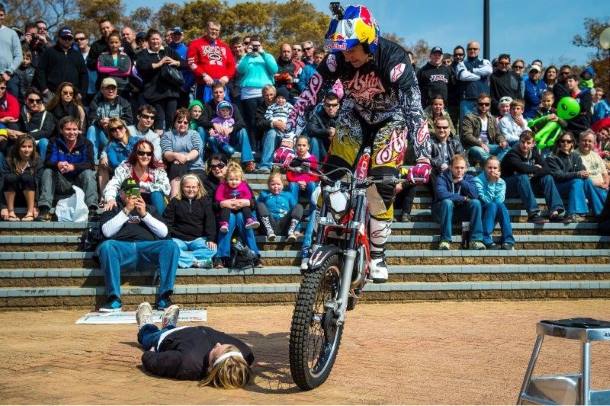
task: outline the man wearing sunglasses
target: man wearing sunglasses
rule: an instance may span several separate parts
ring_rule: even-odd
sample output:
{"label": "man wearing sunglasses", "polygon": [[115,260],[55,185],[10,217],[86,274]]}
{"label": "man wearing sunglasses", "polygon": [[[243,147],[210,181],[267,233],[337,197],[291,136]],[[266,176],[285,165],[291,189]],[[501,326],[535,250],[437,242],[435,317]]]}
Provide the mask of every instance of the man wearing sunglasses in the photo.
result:
{"label": "man wearing sunglasses", "polygon": [[40,89],[43,93],[46,100],[50,100],[60,84],[64,82],[70,82],[78,89],[81,95],[86,95],[88,88],[88,71],[80,52],[73,48],[74,38],[72,30],[68,27],[63,27],[58,32],[57,43],[52,47],[47,48],[40,57],[36,76]]}
{"label": "man wearing sunglasses", "polygon": [[497,61],[497,67],[490,77],[490,93],[492,101],[491,108],[492,114],[497,115],[499,114],[498,107],[499,102],[502,97],[509,97],[514,100],[522,98],[523,90],[523,82],[520,76],[510,69],[511,63],[511,57],[507,54],[499,54]]}
{"label": "man wearing sunglasses", "polygon": [[461,87],[460,102],[460,120],[461,122],[465,115],[476,110],[477,99],[481,93],[489,94],[490,90],[489,85],[489,77],[493,71],[491,63],[487,60],[479,57],[480,45],[475,41],[471,41],[467,46],[467,50],[466,58],[457,64],[456,69],[456,77]]}
{"label": "man wearing sunglasses", "polygon": [[477,103],[477,112],[467,114],[464,118],[462,125],[461,139],[463,147],[467,150],[470,164],[478,162],[482,164],[490,155],[496,155],[500,159],[508,150],[508,144],[505,138],[500,132],[496,119],[490,112],[491,99],[489,95],[485,94],[481,94],[478,98]]}

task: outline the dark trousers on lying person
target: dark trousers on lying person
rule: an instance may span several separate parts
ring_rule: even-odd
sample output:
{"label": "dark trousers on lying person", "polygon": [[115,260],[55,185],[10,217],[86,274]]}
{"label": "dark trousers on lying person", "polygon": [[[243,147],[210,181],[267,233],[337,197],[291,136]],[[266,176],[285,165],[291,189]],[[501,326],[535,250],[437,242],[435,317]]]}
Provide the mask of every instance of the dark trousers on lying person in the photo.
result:
{"label": "dark trousers on lying person", "polygon": [[159,298],[167,298],[173,290],[180,253],[179,249],[174,240],[136,241],[106,240],[98,246],[97,251],[102,269],[104,273],[107,297],[120,299],[121,269],[132,270],[146,270],[158,268],[160,277]]}

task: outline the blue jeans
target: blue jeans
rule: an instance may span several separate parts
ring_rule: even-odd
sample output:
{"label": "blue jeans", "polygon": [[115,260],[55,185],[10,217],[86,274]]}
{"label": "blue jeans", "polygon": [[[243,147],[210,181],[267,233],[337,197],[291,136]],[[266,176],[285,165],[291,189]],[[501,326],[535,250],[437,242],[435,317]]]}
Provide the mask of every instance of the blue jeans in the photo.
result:
{"label": "blue jeans", "polygon": [[301,190],[299,184],[296,182],[289,182],[289,190],[295,199],[296,202],[299,202],[299,194],[302,192],[306,196],[308,201],[310,200],[313,193],[317,186],[317,182],[306,182],[306,186],[305,190]]}
{"label": "blue jeans", "polygon": [[180,268],[190,268],[193,264],[194,260],[202,261],[205,260],[211,260],[216,253],[216,250],[213,250],[208,247],[205,238],[201,237],[191,241],[184,241],[174,237],[173,240],[177,245],[180,251],[178,266]]}
{"label": "blue jeans", "polygon": [[309,250],[312,244],[314,231],[317,220],[318,214],[318,210],[315,204],[310,205],[311,211],[307,222],[305,231],[303,235],[302,252],[302,257],[309,257],[310,255]]}
{"label": "blue jeans", "polygon": [[49,139],[47,138],[42,138],[38,140],[37,141],[38,149],[41,161],[45,162],[44,161],[46,157],[47,148],[49,143]]}
{"label": "blue jeans", "polygon": [[599,215],[603,209],[605,198],[602,198],[602,194],[598,193],[595,187],[590,179],[573,179],[565,181],[556,182],[560,195],[568,200],[567,209],[567,214],[578,214],[587,215],[590,209],[596,217]]}
{"label": "blue jeans", "polygon": [[485,151],[482,147],[476,146],[469,148],[468,153],[468,157],[472,165],[477,162],[482,163],[486,161],[490,156],[495,155],[500,161],[510,149],[510,147],[502,148],[496,144],[488,144],[489,152]]}
{"label": "blue jeans", "polygon": [[167,331],[171,330],[176,327],[172,325],[169,325],[162,329],[153,324],[145,324],[138,330],[138,341],[141,345],[144,350],[147,351],[154,347],[155,351],[161,335]]}
{"label": "blue jeans", "polygon": [[454,214],[459,221],[470,221],[470,241],[483,241],[483,235],[481,213],[481,204],[479,200],[475,199],[457,205],[449,199],[445,199],[433,204],[433,216],[440,225],[440,240],[443,241],[451,242],[452,232],[452,227]]}
{"label": "blue jeans", "polygon": [[276,129],[271,129],[266,131],[263,137],[262,144],[262,151],[261,155],[260,168],[264,168],[271,169],[273,162],[273,155],[280,141],[281,135]]}
{"label": "blue jeans", "polygon": [[471,113],[476,112],[477,106],[477,101],[476,99],[473,99],[469,100],[462,100],[460,101],[459,110],[460,108],[459,115],[460,113],[459,120],[460,126],[461,124],[465,115]]}
{"label": "blue jeans", "polygon": [[166,207],[165,196],[162,192],[156,191],[149,194],[144,194],[142,195],[145,201],[147,200],[147,196],[150,204],[154,206],[158,214],[162,215]]}
{"label": "blue jeans", "polygon": [[254,161],[254,158],[246,129],[243,128],[237,132],[235,132],[230,136],[229,143],[231,146],[241,153],[241,163]]}
{"label": "blue jeans", "polygon": [[159,298],[165,297],[172,293],[180,254],[179,248],[172,240],[140,241],[135,242],[112,240],[106,240],[97,247],[97,252],[102,270],[104,271],[107,297],[120,298],[120,277],[122,269],[143,269],[158,268],[160,277]]}
{"label": "blue jeans", "polygon": [[87,131],[86,138],[93,144],[94,160],[96,164],[99,162],[99,151],[103,151],[108,143],[108,139],[106,135],[102,129],[92,124]]}
{"label": "blue jeans", "polygon": [[487,245],[491,244],[493,242],[492,235],[496,222],[500,223],[501,233],[501,243],[515,244],[515,240],[513,236],[511,223],[509,214],[505,204],[503,203],[492,202],[488,203],[484,203],[482,207],[483,239],[483,243]]}
{"label": "blue jeans", "polygon": [[212,136],[208,138],[208,143],[212,151],[212,153],[216,154],[221,153],[231,157],[236,150],[228,143],[220,142],[217,138]]}
{"label": "blue jeans", "polygon": [[322,162],[325,157],[326,159],[327,153],[326,149],[323,142],[323,141],[318,138],[314,137],[310,137],[309,139],[310,145],[310,152],[315,156],[318,161],[318,162]]}
{"label": "blue jeans", "polygon": [[218,240],[218,246],[217,257],[222,258],[228,258],[230,255],[230,248],[231,238],[234,232],[235,228],[237,228],[240,237],[244,243],[258,255],[259,251],[256,242],[254,230],[245,228],[245,220],[242,212],[235,213],[231,212],[229,216],[228,233],[219,233]]}
{"label": "blue jeans", "polygon": [[550,212],[555,211],[564,212],[564,206],[554,181],[551,175],[547,175],[540,177],[534,177],[530,178],[527,174],[515,175],[505,178],[506,184],[506,198],[520,198],[528,213],[529,214],[538,213],[540,210],[533,190],[543,193],[547,206],[550,210]]}

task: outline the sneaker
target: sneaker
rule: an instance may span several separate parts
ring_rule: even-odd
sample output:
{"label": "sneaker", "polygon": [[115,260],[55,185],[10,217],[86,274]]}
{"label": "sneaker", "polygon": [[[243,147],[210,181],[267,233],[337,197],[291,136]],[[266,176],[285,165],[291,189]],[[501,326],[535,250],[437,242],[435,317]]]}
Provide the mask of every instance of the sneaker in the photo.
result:
{"label": "sneaker", "polygon": [[179,313],[180,309],[178,305],[173,304],[165,309],[165,310],[162,317],[162,328],[164,328],[170,325],[175,327],[177,324],[179,316]]}
{"label": "sneaker", "polygon": [[586,220],[585,217],[577,214],[572,214],[565,216],[565,218],[563,220],[564,224],[577,223],[583,222]]}
{"label": "sneaker", "polygon": [[297,237],[298,238],[295,232],[288,234],[287,239],[286,237],[286,242],[292,243],[297,241]]}
{"label": "sneaker", "polygon": [[370,276],[374,283],[383,283],[387,282],[388,278],[388,269],[383,257],[379,258],[375,258],[371,259],[370,268]]}
{"label": "sneaker", "polygon": [[270,168],[266,167],[259,167],[253,171],[253,173],[258,174],[268,174],[271,172]]}
{"label": "sneaker", "polygon": [[222,259],[220,258],[216,258],[216,256],[213,260],[213,265],[214,269],[220,269],[225,268],[225,266]]}
{"label": "sneaker", "polygon": [[253,267],[256,268],[263,268],[262,260],[260,255],[258,255],[254,261]]}
{"label": "sneaker", "polygon": [[36,221],[47,222],[51,221],[52,217],[51,213],[49,208],[45,206],[41,206],[39,209],[39,214],[36,219]]}
{"label": "sneaker", "polygon": [[471,241],[469,245],[469,249],[472,250],[485,250],[486,248],[485,244],[482,243],[484,242],[478,241]]}
{"label": "sneaker", "polygon": [[105,303],[99,308],[99,312],[105,313],[109,313],[118,312],[122,311],[122,304],[120,299],[116,298],[112,299],[108,299],[106,303]]}
{"label": "sneaker", "polygon": [[151,305],[147,302],[142,302],[138,307],[136,313],[136,319],[138,328],[140,328],[146,324],[154,324],[152,317],[153,315],[153,310]]}
{"label": "sneaker", "polygon": [[491,250],[496,250],[500,248],[501,247],[497,244],[493,242],[492,243],[486,244],[485,243],[486,249]]}
{"label": "sneaker", "polygon": [[304,257],[301,259],[300,268],[301,272],[308,270],[308,267],[309,257]]}
{"label": "sneaker", "polygon": [[[256,229],[260,227],[260,222],[255,219],[256,218],[251,217],[246,220],[245,227],[247,229]],[[228,227],[227,230],[228,232]]]}
{"label": "sneaker", "polygon": [[528,222],[536,224],[543,224],[546,222],[544,218],[537,212],[533,213],[528,216]]}
{"label": "sneaker", "polygon": [[403,213],[401,216],[401,222],[411,222],[411,218],[410,214],[407,213]]}
{"label": "sneaker", "polygon": [[275,233],[271,232],[272,233],[268,233],[266,238],[268,242],[273,242],[275,241],[277,237]]}
{"label": "sneaker", "polygon": [[441,250],[449,250],[451,249],[450,242],[446,241],[440,241],[438,249]]}
{"label": "sneaker", "polygon": [[507,250],[510,251],[514,250],[514,244],[512,243],[503,243],[501,247],[503,250]]}
{"label": "sneaker", "polygon": [[566,217],[561,214],[557,211],[553,211],[549,216],[549,220],[552,222],[565,222],[566,218]]}
{"label": "sneaker", "polygon": [[208,259],[209,260],[194,260],[192,266],[194,268],[205,268],[207,269],[212,268],[212,261]]}
{"label": "sneaker", "polygon": [[164,310],[171,306],[172,304],[171,298],[168,295],[167,297],[161,298],[159,298],[156,305],[158,311],[159,310]]}
{"label": "sneaker", "polygon": [[229,227],[228,222],[224,221],[220,221],[222,222],[219,222],[219,231],[222,233],[228,233]]}
{"label": "sneaker", "polygon": [[256,165],[254,161],[250,161],[250,162],[245,163],[244,168],[245,172],[248,173],[252,173],[255,171],[256,167]]}

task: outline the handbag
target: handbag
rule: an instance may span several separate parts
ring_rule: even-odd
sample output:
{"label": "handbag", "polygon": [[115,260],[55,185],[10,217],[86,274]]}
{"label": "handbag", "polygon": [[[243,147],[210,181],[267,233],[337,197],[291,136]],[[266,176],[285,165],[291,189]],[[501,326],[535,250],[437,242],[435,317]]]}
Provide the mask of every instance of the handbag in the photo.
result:
{"label": "handbag", "polygon": [[161,70],[160,77],[166,82],[172,85],[179,87],[183,86],[185,82],[183,77],[179,70],[172,66],[168,65],[162,65]]}

